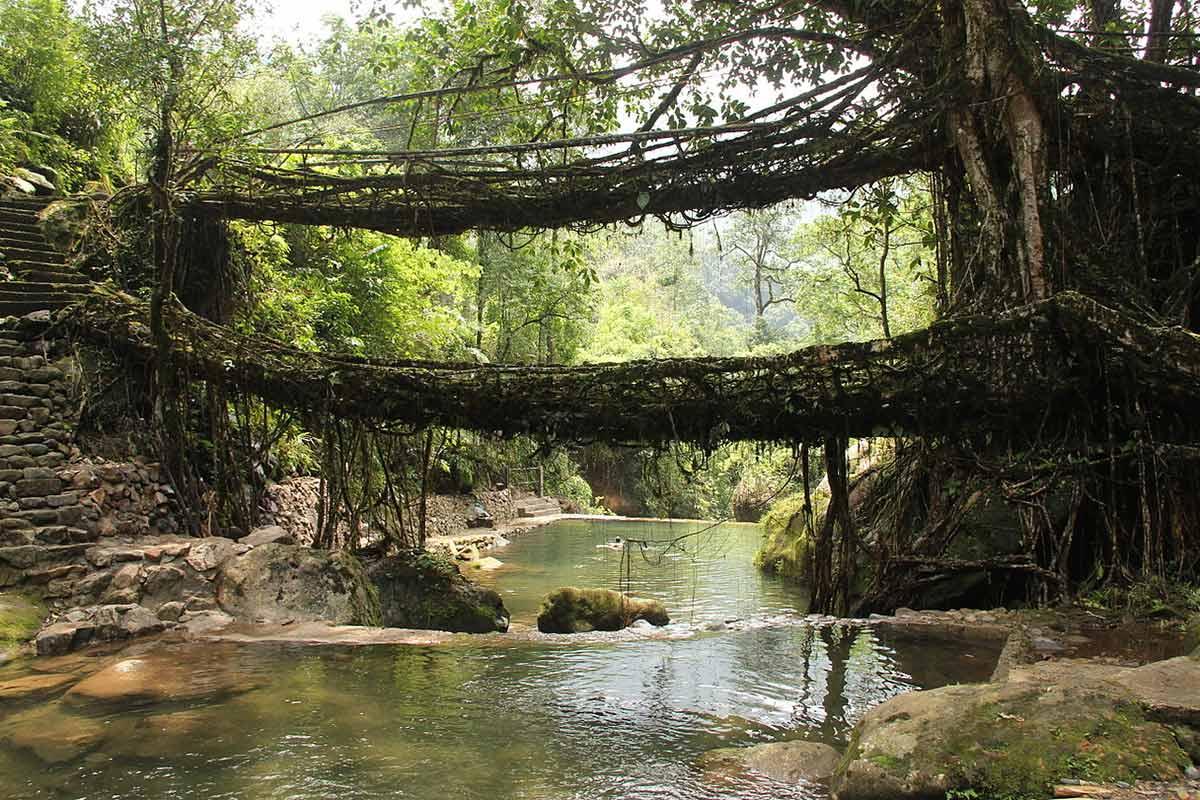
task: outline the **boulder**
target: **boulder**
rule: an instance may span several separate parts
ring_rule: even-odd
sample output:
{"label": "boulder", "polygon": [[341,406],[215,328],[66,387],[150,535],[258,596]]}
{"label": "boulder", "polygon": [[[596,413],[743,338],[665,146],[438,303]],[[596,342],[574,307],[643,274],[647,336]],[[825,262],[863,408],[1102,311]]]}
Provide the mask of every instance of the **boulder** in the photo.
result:
{"label": "boulder", "polygon": [[764,775],[776,781],[787,784],[825,782],[832,777],[841,758],[841,754],[831,746],[822,743],[802,741],[787,741],[740,747],[721,748],[709,751],[700,757],[699,764],[710,780],[723,781],[739,778],[750,772]]}
{"label": "boulder", "polygon": [[48,195],[54,194],[57,191],[55,186],[46,176],[28,169],[19,167],[13,170],[13,175],[18,178],[30,184],[34,187],[37,194]]}
{"label": "boulder", "polygon": [[36,188],[34,185],[23,179],[13,175],[0,175],[0,199],[17,199],[29,195],[35,194]]}
{"label": "boulder", "polygon": [[275,622],[321,620],[337,624],[378,625],[380,618],[380,606],[373,587],[361,563],[352,554],[317,550],[296,545],[266,544],[254,548],[242,555],[222,561],[216,579],[217,602],[223,610],[239,620]]}
{"label": "boulder", "polygon": [[552,592],[543,599],[537,620],[538,630],[545,633],[577,633],[595,630],[612,631],[623,629],[638,620],[645,620],[655,626],[667,625],[669,617],[661,601],[630,597],[609,589],[583,589],[572,587],[562,587]]}
{"label": "boulder", "polygon": [[412,628],[477,633],[507,631],[510,617],[498,593],[491,589],[476,585],[463,576],[449,559],[431,553],[408,553],[386,558],[371,565],[368,573],[378,595],[383,624],[389,627]]}
{"label": "boulder", "polygon": [[1054,784],[1066,778],[1102,782],[1178,779],[1191,761],[1166,722],[1188,717],[1187,705],[1196,706],[1200,663],[1186,657],[1134,669],[1062,662],[1010,669],[1008,682],[952,686],[900,695],[869,711],[856,728],[848,752],[832,784],[837,800],[872,800],[939,797],[971,790],[981,797],[1050,796]]}
{"label": "boulder", "polygon": [[277,525],[258,527],[248,535],[238,540],[240,544],[253,547],[273,543],[292,545],[296,543],[295,539],[288,531]]}

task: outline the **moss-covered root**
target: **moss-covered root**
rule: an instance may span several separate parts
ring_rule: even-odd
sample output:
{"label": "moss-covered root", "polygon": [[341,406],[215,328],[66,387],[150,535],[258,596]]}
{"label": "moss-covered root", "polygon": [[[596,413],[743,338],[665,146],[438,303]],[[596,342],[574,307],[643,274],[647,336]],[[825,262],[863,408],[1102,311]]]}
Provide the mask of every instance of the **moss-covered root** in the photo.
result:
{"label": "moss-covered root", "polygon": [[538,614],[538,630],[545,633],[577,633],[595,630],[606,631],[620,630],[638,620],[645,620],[656,626],[666,625],[669,621],[669,615],[660,601],[630,597],[609,589],[584,589],[573,587],[562,587],[552,592],[544,598]]}
{"label": "moss-covered root", "polygon": [[21,594],[13,592],[0,592],[0,663],[10,659],[18,653],[22,644],[33,639],[46,616],[46,609],[40,602]]}

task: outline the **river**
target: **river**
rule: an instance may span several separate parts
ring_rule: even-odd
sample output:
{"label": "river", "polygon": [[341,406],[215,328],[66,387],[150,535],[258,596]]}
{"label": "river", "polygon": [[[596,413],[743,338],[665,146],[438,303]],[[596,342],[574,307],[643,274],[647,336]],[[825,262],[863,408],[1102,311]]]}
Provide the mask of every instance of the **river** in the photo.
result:
{"label": "river", "polygon": [[[866,710],[901,691],[988,678],[997,653],[929,643],[892,642],[869,626],[806,617],[802,590],[757,572],[750,561],[760,533],[757,526],[564,521],[521,536],[495,554],[506,566],[477,577],[500,591],[513,616],[512,633],[461,638],[438,646],[319,647],[201,642],[134,646],[118,655],[84,654],[51,661],[26,660],[0,668],[0,683],[51,674],[84,676],[118,659],[141,658],[176,689],[158,696],[109,703],[58,698],[70,680],[38,701],[0,705],[0,796],[8,798],[290,798],[414,798],[420,800],[531,798],[822,798],[820,787],[783,786],[756,776],[712,776],[696,766],[697,757],[711,748],[799,738],[843,745],[849,729]],[[569,637],[537,634],[533,627],[540,596],[560,585],[617,587],[625,583],[636,595],[662,598],[674,620],[667,628]],[[631,542],[626,552],[609,546],[617,537]]]}

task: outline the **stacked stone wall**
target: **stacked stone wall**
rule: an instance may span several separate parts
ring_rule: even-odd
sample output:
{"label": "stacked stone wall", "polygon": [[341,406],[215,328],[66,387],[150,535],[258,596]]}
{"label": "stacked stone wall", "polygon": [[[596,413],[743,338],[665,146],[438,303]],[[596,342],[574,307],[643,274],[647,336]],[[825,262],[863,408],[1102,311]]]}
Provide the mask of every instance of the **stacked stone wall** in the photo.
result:
{"label": "stacked stone wall", "polygon": [[0,589],[18,589],[46,600],[51,608],[61,609],[96,601],[94,569],[85,554],[96,545],[118,539],[170,534],[179,530],[179,511],[171,487],[160,481],[158,465],[141,459],[124,464],[85,459],[74,443],[80,402],[78,361],[65,342],[45,339],[29,332],[31,319],[0,325]]}

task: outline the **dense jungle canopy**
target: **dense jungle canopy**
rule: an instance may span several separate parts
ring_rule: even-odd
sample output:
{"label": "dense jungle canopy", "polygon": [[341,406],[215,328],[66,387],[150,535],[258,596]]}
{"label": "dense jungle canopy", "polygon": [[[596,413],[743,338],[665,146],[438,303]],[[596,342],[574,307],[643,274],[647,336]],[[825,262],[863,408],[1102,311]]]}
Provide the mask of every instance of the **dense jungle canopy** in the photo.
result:
{"label": "dense jungle canopy", "polygon": [[[182,3],[112,0],[71,15],[60,2],[7,0],[0,160],[52,162],[64,184],[102,194],[78,257],[143,301],[107,293],[62,316],[60,324],[154,367],[145,411],[158,417],[164,460],[178,485],[214,486],[230,520],[254,511],[243,489],[274,445],[310,439],[310,464],[329,484],[323,524],[332,545],[340,521],[403,529],[406,496],[390,477],[404,471],[424,489],[450,438],[416,431],[428,425],[534,436],[542,447],[594,441],[697,447],[702,461],[724,440],[783,443],[773,474],[801,498],[788,526],[804,545],[816,607],[841,613],[908,602],[920,587],[971,570],[1029,599],[1047,600],[1089,584],[1192,574],[1200,557],[1193,408],[1200,259],[1200,80],[1195,12],[1190,2],[840,2],[445,2],[406,22],[377,7],[314,46],[266,48],[249,34],[254,8],[225,0]],[[1009,552],[973,559],[971,514],[991,502],[1011,508],[1020,542]],[[890,439],[889,465],[854,476],[845,457],[851,436]],[[688,239],[683,247],[612,244],[616,228],[648,229],[655,219]],[[661,299],[638,295],[650,278],[690,337],[639,350],[647,331],[661,331]],[[829,488],[824,520],[817,520],[811,493],[821,472]],[[590,367],[582,363],[666,355],[689,359]],[[469,365],[462,361],[536,362],[537,367]],[[206,430],[202,459],[186,444]],[[714,261],[735,276],[712,279]]]}

